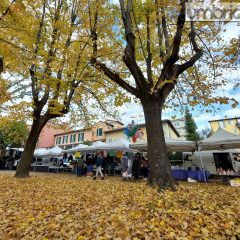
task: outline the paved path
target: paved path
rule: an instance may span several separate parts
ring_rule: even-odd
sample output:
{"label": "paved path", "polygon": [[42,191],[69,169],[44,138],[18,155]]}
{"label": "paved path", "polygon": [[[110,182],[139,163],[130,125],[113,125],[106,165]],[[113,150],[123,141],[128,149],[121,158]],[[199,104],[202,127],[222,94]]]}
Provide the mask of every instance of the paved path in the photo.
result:
{"label": "paved path", "polygon": [[[67,172],[60,173],[48,172],[37,172],[31,171],[30,174],[30,176],[55,176],[59,177],[60,176],[64,176],[73,177],[73,178],[77,177],[76,174]],[[15,170],[0,170],[0,175],[4,175],[5,174],[14,176],[15,172]]]}

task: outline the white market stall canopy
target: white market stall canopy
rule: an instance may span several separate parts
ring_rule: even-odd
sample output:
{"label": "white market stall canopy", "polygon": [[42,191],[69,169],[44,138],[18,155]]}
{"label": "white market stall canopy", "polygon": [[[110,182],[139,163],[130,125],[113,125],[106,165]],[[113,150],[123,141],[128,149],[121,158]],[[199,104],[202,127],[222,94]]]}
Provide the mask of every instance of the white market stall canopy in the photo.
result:
{"label": "white market stall canopy", "polygon": [[88,146],[84,148],[78,149],[82,152],[88,152],[100,150],[109,150],[124,151],[131,150],[129,146],[131,144],[125,139],[119,139],[109,143],[107,143],[99,141],[94,142],[91,146]]}
{"label": "white market stall canopy", "polygon": [[83,149],[89,148],[87,147],[89,146],[84,144],[80,144],[70,149],[64,150],[62,151],[64,152],[71,153],[81,151]]}
{"label": "white market stall canopy", "polygon": [[106,149],[104,148],[107,144],[105,142],[97,141],[95,142],[90,146],[88,146],[86,147],[81,149],[81,151],[85,152],[92,151],[102,150]]}
{"label": "white market stall canopy", "polygon": [[57,146],[56,146],[52,148],[47,150],[48,151],[48,155],[53,156],[57,156],[61,155],[61,154],[63,150],[63,149]]}
{"label": "white market stall canopy", "polygon": [[[165,138],[165,140],[167,148],[168,151],[183,152],[194,152],[196,148],[196,142],[192,141],[190,141],[179,139]],[[135,149],[143,150],[143,149],[147,150],[147,143],[142,143],[144,144],[130,144],[130,148]]]}
{"label": "white market stall canopy", "polygon": [[240,148],[240,136],[238,135],[233,134],[221,128],[219,128],[212,136],[208,138],[198,142],[198,147],[200,151],[209,150],[216,150],[231,149]]}
{"label": "white market stall canopy", "polygon": [[49,151],[45,148],[39,148],[35,150],[34,153],[34,157],[46,156],[49,155],[48,152]]}
{"label": "white market stall canopy", "polygon": [[104,150],[113,150],[124,151],[131,150],[129,146],[130,144],[130,142],[128,140],[121,138],[119,139],[118,139],[104,146]]}
{"label": "white market stall canopy", "polygon": [[62,152],[63,151],[60,147],[56,146],[50,149],[43,148],[39,148],[34,151],[34,156],[37,157],[52,156],[59,156]]}

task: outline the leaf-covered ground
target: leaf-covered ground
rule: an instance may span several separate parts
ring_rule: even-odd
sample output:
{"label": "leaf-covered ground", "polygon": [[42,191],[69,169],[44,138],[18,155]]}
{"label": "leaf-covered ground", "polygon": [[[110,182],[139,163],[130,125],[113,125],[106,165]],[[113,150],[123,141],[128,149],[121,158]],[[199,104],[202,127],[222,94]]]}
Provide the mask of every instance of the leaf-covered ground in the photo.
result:
{"label": "leaf-covered ground", "polygon": [[159,193],[154,189],[146,186],[146,182],[129,182],[123,181],[119,178],[110,177],[105,180],[94,180],[87,178],[77,178],[73,175],[57,174],[52,174],[48,176],[34,176],[28,179],[15,179],[12,175],[0,174],[0,239],[100,239],[157,239],[176,239],[180,240],[213,239],[219,240],[224,239],[240,239],[240,189],[213,183],[206,184],[180,183],[177,192],[166,191]]}

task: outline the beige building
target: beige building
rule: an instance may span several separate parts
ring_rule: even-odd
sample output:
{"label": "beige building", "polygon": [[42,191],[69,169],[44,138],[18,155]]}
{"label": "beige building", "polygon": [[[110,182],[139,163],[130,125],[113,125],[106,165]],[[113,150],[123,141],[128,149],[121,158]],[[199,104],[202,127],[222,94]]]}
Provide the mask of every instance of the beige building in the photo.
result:
{"label": "beige building", "polygon": [[55,145],[60,147],[64,149],[68,149],[73,147],[81,143],[88,142],[101,141],[105,142],[106,140],[106,136],[105,132],[111,130],[118,128],[122,128],[123,124],[118,121],[109,120],[105,121],[100,121],[93,125],[92,127],[80,129],[79,130],[64,132],[65,133],[55,134],[54,137],[55,141]]}
{"label": "beige building", "polygon": [[[106,141],[108,143],[118,139],[124,138],[122,139],[127,139],[127,137],[124,133],[124,127],[117,129],[113,129],[105,131]],[[165,137],[172,138],[179,138],[180,136],[178,132],[170,120],[164,120],[162,121],[163,125],[163,128]],[[142,143],[147,142],[147,137],[146,128],[145,124],[139,124],[139,128],[141,129],[143,134],[142,139],[138,138],[136,142],[137,143]],[[132,139],[131,140],[132,142]]]}
{"label": "beige building", "polygon": [[226,118],[222,119],[214,120],[209,121],[211,127],[211,131],[214,132],[216,132],[218,128],[221,128],[231,133],[235,134],[240,135],[240,117],[236,117],[234,118]]}
{"label": "beige building", "polygon": [[171,121],[174,126],[180,135],[181,137],[181,139],[185,139],[186,137],[185,138],[186,134],[185,123],[185,118],[180,118],[178,119],[172,119]]}

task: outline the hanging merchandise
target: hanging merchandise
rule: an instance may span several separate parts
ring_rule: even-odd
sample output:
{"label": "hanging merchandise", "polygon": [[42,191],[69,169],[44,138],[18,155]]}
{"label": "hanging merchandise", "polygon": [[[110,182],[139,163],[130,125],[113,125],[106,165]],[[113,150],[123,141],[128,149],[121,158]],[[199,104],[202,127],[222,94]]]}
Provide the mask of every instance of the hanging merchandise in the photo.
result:
{"label": "hanging merchandise", "polygon": [[120,151],[116,153],[116,157],[118,158],[122,158],[123,155],[122,152],[121,153]]}
{"label": "hanging merchandise", "polygon": [[80,158],[81,157],[81,153],[80,152],[76,152],[74,156],[77,158]]}
{"label": "hanging merchandise", "polygon": [[124,134],[127,135],[128,139],[132,138],[132,142],[134,142],[135,143],[138,138],[142,139],[143,134],[142,130],[139,127],[139,125],[136,125],[133,119],[131,123],[127,125],[128,126],[124,128]]}
{"label": "hanging merchandise", "polygon": [[114,151],[110,150],[112,151],[108,151],[108,155],[111,157],[114,157],[115,155]]}

